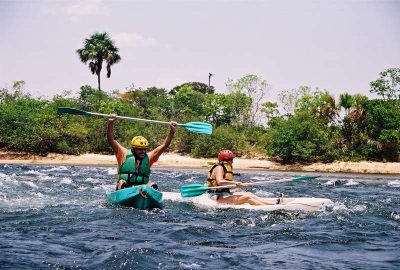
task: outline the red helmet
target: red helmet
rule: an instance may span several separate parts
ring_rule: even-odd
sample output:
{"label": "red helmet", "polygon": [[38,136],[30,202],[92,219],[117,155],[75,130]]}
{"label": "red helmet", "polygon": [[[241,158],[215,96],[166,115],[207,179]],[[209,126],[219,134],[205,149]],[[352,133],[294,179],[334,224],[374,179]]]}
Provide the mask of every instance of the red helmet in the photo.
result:
{"label": "red helmet", "polygon": [[234,155],[232,151],[230,150],[223,150],[218,153],[218,160],[219,162],[224,161],[231,159],[235,158],[234,157]]}

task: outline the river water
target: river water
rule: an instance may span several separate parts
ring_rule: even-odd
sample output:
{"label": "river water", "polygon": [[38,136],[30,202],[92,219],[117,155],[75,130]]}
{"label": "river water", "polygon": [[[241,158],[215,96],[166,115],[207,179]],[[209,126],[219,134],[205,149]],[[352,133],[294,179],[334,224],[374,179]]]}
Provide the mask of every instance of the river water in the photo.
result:
{"label": "river water", "polygon": [[[114,189],[115,169],[107,167],[49,166],[21,165],[0,165],[0,269],[400,269],[400,176],[340,174],[322,174],[319,179],[303,182],[286,182],[246,188],[260,196],[267,197],[276,196],[282,192],[288,197],[304,196],[329,198],[334,201],[334,205],[312,213],[281,211],[270,212],[241,209],[230,209],[200,208],[189,202],[164,200],[164,210],[146,211],[108,205],[105,200],[105,193]],[[162,191],[177,192],[181,184],[202,183],[206,170],[183,170],[154,168],[152,177]],[[248,179],[261,180],[279,179],[303,175],[295,172],[265,172],[246,171],[238,178],[244,181]]]}

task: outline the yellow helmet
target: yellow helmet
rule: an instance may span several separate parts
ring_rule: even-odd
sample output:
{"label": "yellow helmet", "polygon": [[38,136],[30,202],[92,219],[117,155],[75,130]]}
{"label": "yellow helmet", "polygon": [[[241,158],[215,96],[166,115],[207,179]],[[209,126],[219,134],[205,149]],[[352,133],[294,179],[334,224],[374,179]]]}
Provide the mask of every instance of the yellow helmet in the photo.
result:
{"label": "yellow helmet", "polygon": [[149,147],[149,143],[148,143],[147,139],[141,136],[135,136],[131,141],[131,147],[134,148],[147,149]]}

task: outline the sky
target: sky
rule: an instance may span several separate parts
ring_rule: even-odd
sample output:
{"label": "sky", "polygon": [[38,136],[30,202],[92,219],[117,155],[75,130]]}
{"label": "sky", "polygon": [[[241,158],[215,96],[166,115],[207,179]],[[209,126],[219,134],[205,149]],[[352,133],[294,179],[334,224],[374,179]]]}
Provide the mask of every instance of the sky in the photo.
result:
{"label": "sky", "polygon": [[281,91],[305,86],[329,90],[337,99],[340,93],[359,93],[372,97],[377,97],[369,92],[369,83],[379,77],[379,73],[388,68],[400,67],[400,1],[244,1],[201,0],[173,1],[169,0],[129,1],[73,0],[69,1],[25,0],[0,0],[0,88],[12,86],[13,81],[22,80],[26,82],[25,91],[37,97],[51,97],[64,91],[78,93],[81,86],[87,84],[97,87],[97,78],[90,73],[88,66],[82,63],[75,51],[83,46],[84,39],[96,32],[107,32],[120,50],[121,61],[113,66],[111,78],[106,78],[105,65],[102,74],[102,89],[106,91],[118,90],[123,93],[130,85],[143,88],[155,86],[169,90],[182,83],[196,81],[208,84],[208,73],[214,73],[211,82],[219,93],[227,93],[225,83],[230,79],[235,81],[248,74],[255,74],[268,82],[271,100]]}

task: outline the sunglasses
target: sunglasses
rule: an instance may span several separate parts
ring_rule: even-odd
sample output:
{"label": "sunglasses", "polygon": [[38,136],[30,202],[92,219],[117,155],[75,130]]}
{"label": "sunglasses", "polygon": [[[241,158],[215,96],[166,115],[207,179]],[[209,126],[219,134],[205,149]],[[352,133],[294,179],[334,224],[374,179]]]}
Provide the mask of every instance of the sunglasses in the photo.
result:
{"label": "sunglasses", "polygon": [[226,161],[233,161],[233,157],[232,159],[226,159]]}

